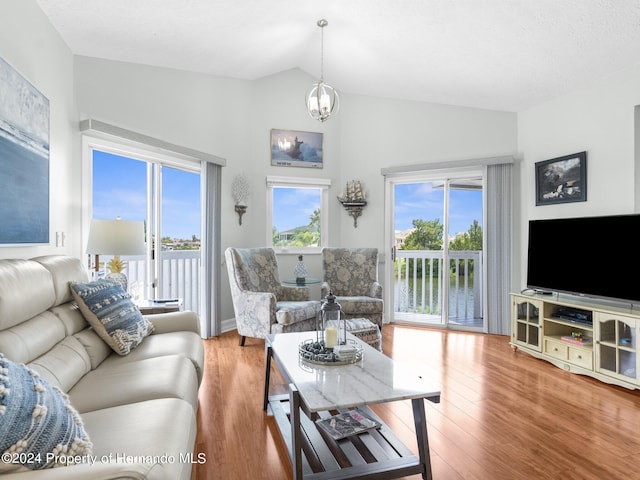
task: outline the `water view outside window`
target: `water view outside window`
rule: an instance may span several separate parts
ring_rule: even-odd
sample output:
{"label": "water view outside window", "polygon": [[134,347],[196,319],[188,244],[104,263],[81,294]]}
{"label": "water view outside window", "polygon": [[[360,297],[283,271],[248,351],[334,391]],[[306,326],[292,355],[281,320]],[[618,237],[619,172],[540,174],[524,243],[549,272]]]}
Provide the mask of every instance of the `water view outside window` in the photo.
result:
{"label": "water view outside window", "polygon": [[273,237],[273,246],[292,247],[320,247],[320,223],[321,189],[317,188],[305,188],[273,187],[273,211],[272,215],[273,221],[272,229]]}

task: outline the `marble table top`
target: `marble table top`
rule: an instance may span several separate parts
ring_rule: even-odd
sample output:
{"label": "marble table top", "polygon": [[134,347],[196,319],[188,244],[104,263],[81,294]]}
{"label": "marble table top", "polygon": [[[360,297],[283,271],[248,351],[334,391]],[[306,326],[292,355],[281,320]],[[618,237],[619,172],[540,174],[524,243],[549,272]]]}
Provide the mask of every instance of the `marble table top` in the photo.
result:
{"label": "marble table top", "polygon": [[300,359],[298,352],[299,346],[305,340],[315,338],[315,332],[297,332],[268,335],[267,340],[272,347],[272,354],[282,374],[297,388],[308,412],[315,412],[338,408],[349,408],[363,405],[418,398],[440,398],[440,386],[423,376],[419,368],[398,363],[349,333],[349,338],[361,344],[363,349],[363,359],[357,363],[345,365],[322,365],[310,364]]}

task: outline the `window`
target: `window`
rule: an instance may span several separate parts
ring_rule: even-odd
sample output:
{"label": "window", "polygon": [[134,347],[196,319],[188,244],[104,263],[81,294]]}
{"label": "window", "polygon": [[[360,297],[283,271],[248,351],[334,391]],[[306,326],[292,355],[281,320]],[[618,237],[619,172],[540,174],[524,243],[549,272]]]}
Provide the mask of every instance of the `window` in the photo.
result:
{"label": "window", "polygon": [[[136,278],[144,282],[144,289],[150,298],[161,296],[183,298],[184,309],[195,310],[199,314],[203,339],[221,333],[220,270],[208,267],[221,264],[220,232],[221,170],[226,160],[213,155],[172,144],[135,132],[94,120],[88,119],[80,122],[80,129],[83,134],[83,237],[86,241],[91,218],[97,215],[111,217],[114,213],[109,207],[121,200],[122,218],[143,218],[146,223],[146,239],[158,240],[158,247],[167,237],[172,240],[163,244],[166,248],[151,248],[154,242],[147,242],[147,253],[141,261],[133,258]],[[114,177],[114,165],[120,161],[120,176]],[[146,212],[139,210],[145,204]],[[174,243],[175,238],[184,241]],[[193,249],[199,243],[200,250]]]}
{"label": "window", "polygon": [[184,165],[179,168],[157,159],[143,159],[139,152],[128,151],[126,155],[118,155],[106,148],[101,149],[93,148],[92,156],[92,219],[112,219],[120,217],[126,220],[144,221],[146,231],[145,236],[152,239],[146,258],[127,258],[127,274],[131,291],[142,298],[182,298],[186,309],[199,312],[200,296],[199,283],[192,281],[192,275],[199,275],[201,237],[200,171],[192,165]]}
{"label": "window", "polygon": [[267,245],[272,246],[279,252],[304,253],[320,252],[321,248],[327,245],[328,231],[328,190],[330,186],[330,180],[284,177],[267,177]]}

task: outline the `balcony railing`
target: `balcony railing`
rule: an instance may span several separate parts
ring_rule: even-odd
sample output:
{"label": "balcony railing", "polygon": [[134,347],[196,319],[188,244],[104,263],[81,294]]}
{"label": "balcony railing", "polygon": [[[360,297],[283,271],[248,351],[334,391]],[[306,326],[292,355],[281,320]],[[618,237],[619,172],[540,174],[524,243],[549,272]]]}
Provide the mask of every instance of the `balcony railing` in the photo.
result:
{"label": "balcony railing", "polygon": [[441,318],[442,312],[442,275],[449,281],[449,320],[468,323],[482,318],[482,251],[449,251],[449,267],[443,267],[444,251],[418,250],[397,250],[394,268],[395,283],[394,300],[394,319],[433,320]]}
{"label": "balcony railing", "polygon": [[[395,269],[394,313],[395,319],[433,320],[442,316],[441,292],[441,278],[443,270],[449,280],[449,320],[467,322],[482,318],[482,288],[483,268],[481,251],[449,251],[449,268],[443,269],[443,251],[419,250],[398,250],[396,254]],[[162,276],[158,280],[158,297],[169,298],[183,298],[183,309],[200,312],[200,251],[194,250],[162,251]],[[130,290],[137,290],[145,298],[151,298],[149,286],[146,276],[146,258],[142,256],[121,256],[127,263],[127,274]],[[104,256],[100,258],[108,262],[109,257]]]}
{"label": "balcony railing", "polygon": [[[201,273],[200,250],[195,250],[162,251],[161,278],[156,274],[158,288],[156,298],[181,298],[183,302],[183,309],[200,313],[200,283]],[[127,261],[127,268],[125,272],[128,278],[129,289],[133,296],[140,293],[143,298],[152,298],[152,290],[146,277],[147,267],[147,261],[145,256],[121,256],[123,260]],[[110,258],[105,257],[106,262]]]}

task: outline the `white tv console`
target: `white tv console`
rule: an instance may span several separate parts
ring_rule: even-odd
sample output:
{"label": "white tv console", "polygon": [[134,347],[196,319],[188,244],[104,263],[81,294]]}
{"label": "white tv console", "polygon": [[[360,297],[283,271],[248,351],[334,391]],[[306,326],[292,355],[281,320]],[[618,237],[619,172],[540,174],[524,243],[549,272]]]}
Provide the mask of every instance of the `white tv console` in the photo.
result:
{"label": "white tv console", "polygon": [[[557,295],[512,293],[511,328],[511,345],[514,351],[519,348],[535,357],[543,359],[567,371],[590,376],[602,381],[631,389],[640,389],[640,380],[638,376],[640,356],[637,351],[637,342],[640,325],[640,311],[633,311],[631,305],[618,307],[570,298],[563,298]],[[557,317],[561,314],[561,308],[578,309],[592,318],[592,324],[577,322]]]}

